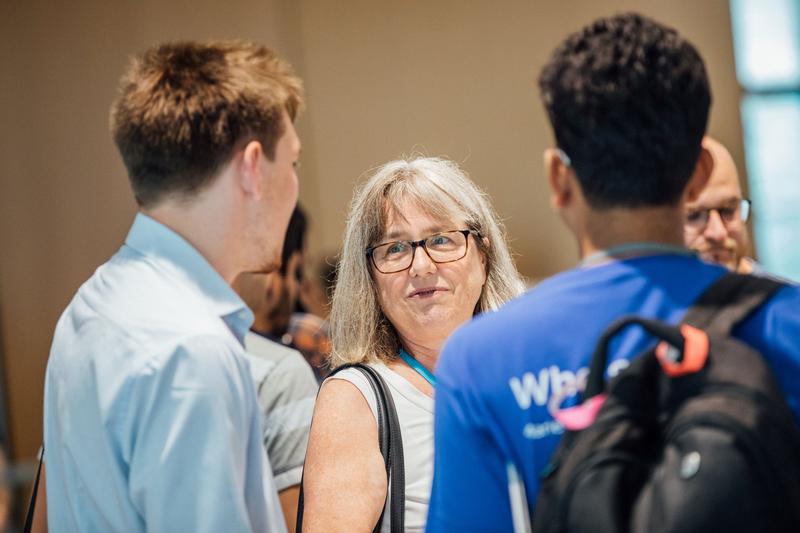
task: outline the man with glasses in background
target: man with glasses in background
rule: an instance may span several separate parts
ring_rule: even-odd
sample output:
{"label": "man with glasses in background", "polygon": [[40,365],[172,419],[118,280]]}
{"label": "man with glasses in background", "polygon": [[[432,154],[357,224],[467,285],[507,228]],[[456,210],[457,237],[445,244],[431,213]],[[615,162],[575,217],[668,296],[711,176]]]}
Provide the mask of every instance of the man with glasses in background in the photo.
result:
{"label": "man with glasses in background", "polygon": [[746,225],[750,215],[750,200],[743,198],[736,166],[729,152],[721,143],[710,137],[705,137],[702,144],[701,164],[704,170],[709,176],[707,184],[695,201],[687,203],[684,233],[686,246],[697,252],[703,260],[724,266],[730,270],[741,273],[761,275],[767,274],[763,267],[748,255],[750,251],[749,235]]}

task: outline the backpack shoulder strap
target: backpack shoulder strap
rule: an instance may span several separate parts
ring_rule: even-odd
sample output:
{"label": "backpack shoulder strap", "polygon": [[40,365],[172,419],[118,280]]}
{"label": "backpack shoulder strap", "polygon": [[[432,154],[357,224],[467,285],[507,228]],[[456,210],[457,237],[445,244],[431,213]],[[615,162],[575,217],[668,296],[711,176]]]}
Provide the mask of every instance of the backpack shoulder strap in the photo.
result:
{"label": "backpack shoulder strap", "polygon": [[758,308],[785,284],[773,279],[730,272],[723,275],[717,280],[711,284],[686,313],[683,322],[718,335],[729,335],[733,328]]}
{"label": "backpack shoulder strap", "polygon": [[[390,507],[391,533],[400,533],[404,531],[405,506],[405,485],[404,462],[402,438],[398,417],[391,393],[383,379],[376,370],[365,364],[358,363],[339,366],[331,375],[351,367],[360,371],[368,381],[376,399],[376,411],[378,430],[379,447],[384,460],[388,480],[391,484],[391,488],[386,495],[391,494]],[[296,532],[301,533],[304,505],[303,482],[301,478],[296,527]],[[379,533],[382,527],[385,510],[384,508],[373,531]]]}

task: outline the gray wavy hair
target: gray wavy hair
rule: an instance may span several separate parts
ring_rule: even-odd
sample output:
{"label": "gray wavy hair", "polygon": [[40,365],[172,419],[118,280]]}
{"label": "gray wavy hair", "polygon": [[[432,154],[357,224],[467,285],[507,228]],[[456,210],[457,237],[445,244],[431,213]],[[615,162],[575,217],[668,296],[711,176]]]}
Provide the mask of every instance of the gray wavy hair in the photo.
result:
{"label": "gray wavy hair", "polygon": [[454,162],[439,158],[416,158],[392,161],[378,168],[354,194],[349,211],[330,315],[332,351],[329,364],[333,369],[346,363],[388,361],[396,358],[400,347],[399,335],[381,310],[365,249],[384,237],[389,211],[398,210],[403,202],[413,202],[429,215],[437,219],[464,220],[468,228],[477,231],[482,238],[474,239],[486,260],[487,279],[476,309],[476,313],[495,309],[524,291],[524,284],[515,266],[508,248],[503,225],[491,206],[488,196],[478,188]]}

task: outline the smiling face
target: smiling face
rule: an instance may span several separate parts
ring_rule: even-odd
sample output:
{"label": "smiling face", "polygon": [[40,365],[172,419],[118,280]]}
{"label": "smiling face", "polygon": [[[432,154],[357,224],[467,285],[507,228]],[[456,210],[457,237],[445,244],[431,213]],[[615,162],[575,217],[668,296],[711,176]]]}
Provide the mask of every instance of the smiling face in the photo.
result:
{"label": "smiling face", "polygon": [[[437,349],[454,330],[472,317],[486,279],[485,258],[471,234],[467,239],[467,253],[462,259],[448,263],[434,263],[422,247],[416,248],[412,264],[407,270],[390,274],[382,274],[372,267],[372,274],[377,290],[378,301],[382,311],[395,328],[406,348],[413,345]],[[411,202],[405,202],[396,209],[389,209],[385,233],[379,242],[398,240],[418,241],[438,232],[467,229],[463,220],[440,220],[433,217]]]}

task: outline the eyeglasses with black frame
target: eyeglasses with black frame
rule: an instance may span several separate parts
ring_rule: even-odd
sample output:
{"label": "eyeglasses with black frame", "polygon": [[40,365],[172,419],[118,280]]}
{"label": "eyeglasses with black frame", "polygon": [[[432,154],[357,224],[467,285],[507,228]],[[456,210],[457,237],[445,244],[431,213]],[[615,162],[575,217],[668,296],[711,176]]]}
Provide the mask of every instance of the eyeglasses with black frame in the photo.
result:
{"label": "eyeglasses with black frame", "polygon": [[477,231],[469,229],[440,232],[417,241],[401,240],[381,243],[367,248],[366,253],[377,271],[384,274],[390,274],[400,272],[410,268],[417,248],[422,247],[432,261],[437,264],[455,262],[466,256],[468,249],[469,235],[481,237]]}
{"label": "eyeglasses with black frame", "polygon": [[738,220],[745,224],[749,219],[751,212],[751,201],[748,199],[739,199],[741,200],[731,202],[729,205],[715,208],[701,209],[687,209],[685,220],[685,226],[695,231],[701,231],[707,226],[711,211],[715,211],[725,225]]}

